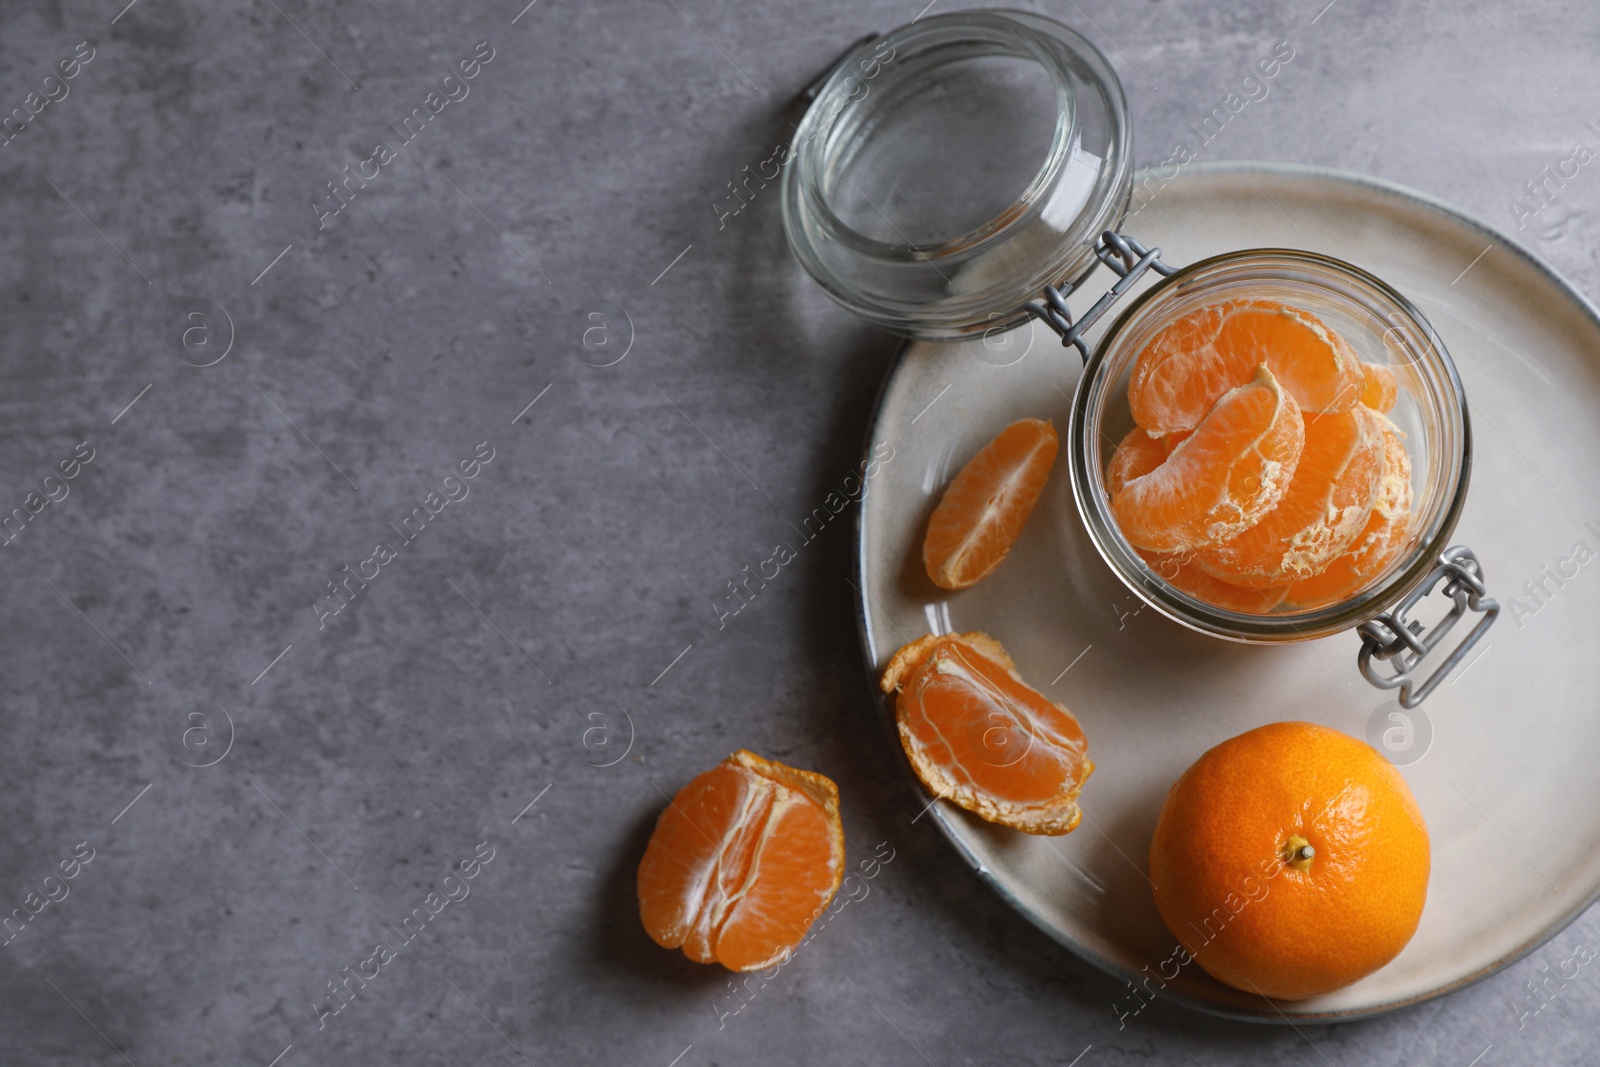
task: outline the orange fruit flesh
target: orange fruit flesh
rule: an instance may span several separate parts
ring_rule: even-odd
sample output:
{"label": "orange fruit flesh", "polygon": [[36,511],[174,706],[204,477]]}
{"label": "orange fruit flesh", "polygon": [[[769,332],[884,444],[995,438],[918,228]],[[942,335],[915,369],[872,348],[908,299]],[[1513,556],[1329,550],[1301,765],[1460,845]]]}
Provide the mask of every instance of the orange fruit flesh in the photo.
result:
{"label": "orange fruit flesh", "polygon": [[1108,496],[1115,496],[1127,483],[1152,471],[1161,465],[1177,445],[1187,438],[1187,434],[1170,435],[1160,438],[1152,438],[1142,428],[1134,427],[1118,445],[1106,466],[1105,479]]}
{"label": "orange fruit flesh", "polygon": [[1153,834],[1148,867],[1158,910],[1172,934],[1203,969],[1229,986],[1270,997],[1295,1000],[1328,993],[1368,975],[1397,956],[1416,930],[1426,898],[1431,859],[1427,828],[1406,783],[1392,765],[1365,743],[1313,723],[1287,722],[1264,726],[1223,742],[1200,757],[1171,787]]}
{"label": "orange fruit flesh", "polygon": [[1281,584],[1319,574],[1353,543],[1368,522],[1384,471],[1384,439],[1377,415],[1362,406],[1345,412],[1317,415],[1306,421],[1305,444],[1288,489],[1275,508],[1258,523],[1232,539],[1195,554],[1195,563],[1203,570],[1226,581],[1250,585]]}
{"label": "orange fruit flesh", "polygon": [[825,776],[792,768],[741,750],[684,786],[661,815],[639,867],[637,885],[642,920],[648,934],[662,947],[679,948],[698,963],[718,962],[737,972],[769,967],[797,947],[811,923],[833,897],[843,878],[844,846],[836,785]]}
{"label": "orange fruit flesh", "polygon": [[1285,599],[1290,608],[1310,609],[1339,602],[1354,594],[1376,577],[1396,558],[1410,534],[1412,497],[1412,469],[1410,459],[1397,428],[1383,416],[1376,415],[1382,428],[1384,447],[1384,470],[1369,520],[1349,549],[1334,559],[1322,573],[1290,584],[1285,591]]}
{"label": "orange fruit flesh", "polygon": [[1227,582],[1212,576],[1191,562],[1185,562],[1182,556],[1160,556],[1143,554],[1146,561],[1161,578],[1178,590],[1204,602],[1243,614],[1267,614],[1284,602],[1290,587],[1282,584],[1253,587]]}
{"label": "orange fruit flesh", "polygon": [[1111,500],[1111,511],[1126,539],[1138,549],[1159,553],[1190,552],[1234,538],[1260,521],[1286,492],[1299,460],[1305,434],[1298,407],[1264,365],[1258,367],[1254,378],[1224,394],[1195,429],[1157,468],[1128,482]]}
{"label": "orange fruit flesh", "polygon": [[1362,364],[1363,380],[1360,397],[1362,403],[1377,412],[1386,413],[1392,410],[1398,398],[1398,384],[1393,372],[1385,365],[1366,361]]}
{"label": "orange fruit flesh", "polygon": [[1155,437],[1196,428],[1216,401],[1231,389],[1250,381],[1258,366],[1265,364],[1298,405],[1307,412],[1345,411],[1359,401],[1363,383],[1361,363],[1346,341],[1309,312],[1268,300],[1235,300],[1199,308],[1162,329],[1137,357],[1127,394],[1134,421]]}
{"label": "orange fruit flesh", "polygon": [[[1233,300],[1196,309],[1165,327],[1138,357],[1129,389],[1129,404],[1139,424],[1121,440],[1105,466],[1105,484],[1118,525],[1154,571],[1175,588],[1207,603],[1246,614],[1265,614],[1279,607],[1303,611],[1337,602],[1358,592],[1394,560],[1410,534],[1410,461],[1399,433],[1381,413],[1392,410],[1399,396],[1395,372],[1384,363],[1362,362],[1346,340],[1308,312],[1267,300]],[[1305,441],[1284,493],[1264,507],[1239,510],[1230,532],[1215,526],[1195,537],[1193,516],[1200,500],[1220,479],[1225,461],[1192,456],[1188,471],[1167,464],[1193,431],[1174,427],[1195,425],[1194,414],[1242,374],[1240,360],[1256,358],[1302,408]],[[1141,479],[1148,479],[1119,503],[1118,496]],[[1200,440],[1214,444],[1218,426]]]}
{"label": "orange fruit flesh", "polygon": [[1030,417],[1011,424],[970,460],[952,480],[930,518],[923,546],[924,565],[932,581],[942,588],[954,590],[969,587],[993,571],[1006,558],[1049,477],[1060,444],[1052,423]]}
{"label": "orange fruit flesh", "polygon": [[880,682],[885,692],[895,692],[898,733],[913,769],[928,790],[985,819],[1031,833],[1058,835],[1074,830],[1082,816],[1076,800],[1093,767],[1081,727],[1070,711],[1027,686],[1000,644],[982,633],[926,636],[904,647],[893,657]]}

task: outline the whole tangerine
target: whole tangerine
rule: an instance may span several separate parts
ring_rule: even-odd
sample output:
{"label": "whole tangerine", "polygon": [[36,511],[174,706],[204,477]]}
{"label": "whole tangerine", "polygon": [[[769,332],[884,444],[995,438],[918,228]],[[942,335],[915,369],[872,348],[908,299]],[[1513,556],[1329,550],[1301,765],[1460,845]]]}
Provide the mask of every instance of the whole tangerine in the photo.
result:
{"label": "whole tangerine", "polygon": [[1376,971],[1397,956],[1415,933],[1424,905],[1430,869],[1430,843],[1425,823],[1407,784],[1391,764],[1367,744],[1332,729],[1305,722],[1282,722],[1247,731],[1205,752],[1171,787],[1152,838],[1149,867],[1158,912],[1187,954],[1213,977],[1235,988],[1278,999],[1299,1000],[1331,992]]}

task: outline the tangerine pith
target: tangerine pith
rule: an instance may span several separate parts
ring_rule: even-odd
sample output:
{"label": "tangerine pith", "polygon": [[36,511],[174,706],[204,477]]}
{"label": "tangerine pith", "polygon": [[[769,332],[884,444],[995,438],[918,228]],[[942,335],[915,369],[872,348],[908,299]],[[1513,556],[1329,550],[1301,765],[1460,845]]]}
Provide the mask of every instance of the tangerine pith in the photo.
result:
{"label": "tangerine pith", "polygon": [[1354,593],[1381,573],[1399,554],[1410,532],[1412,499],[1412,473],[1410,459],[1397,427],[1381,415],[1374,414],[1382,428],[1384,444],[1384,471],[1368,522],[1349,548],[1337,557],[1319,574],[1291,583],[1285,590],[1285,602],[1295,609],[1309,609],[1339,602]]}

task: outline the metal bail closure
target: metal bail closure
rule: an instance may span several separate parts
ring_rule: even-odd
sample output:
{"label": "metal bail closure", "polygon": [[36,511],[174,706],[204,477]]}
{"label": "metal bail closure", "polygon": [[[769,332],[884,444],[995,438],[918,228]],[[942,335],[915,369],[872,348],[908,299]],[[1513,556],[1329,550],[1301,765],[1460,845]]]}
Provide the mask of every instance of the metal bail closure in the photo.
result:
{"label": "metal bail closure", "polygon": [[1107,229],[1101,235],[1094,248],[1095,258],[1119,276],[1120,280],[1102,295],[1076,323],[1072,319],[1065,299],[1093,274],[1093,267],[1076,282],[1069,282],[1060,287],[1045,286],[1043,301],[1030,301],[1023,306],[1061,336],[1063,345],[1076,347],[1086,365],[1092,353],[1082,335],[1092,325],[1150,269],[1165,277],[1173,274],[1176,269],[1160,260],[1160,248],[1148,249],[1137,240]]}
{"label": "metal bail closure", "polygon": [[[1399,688],[1402,708],[1416,708],[1461,661],[1494,622],[1500,611],[1499,603],[1486,595],[1482,565],[1467,546],[1454,546],[1445,551],[1430,575],[1391,610],[1358,626],[1363,642],[1359,655],[1359,670],[1373,686],[1385,689]],[[1413,671],[1468,610],[1483,616],[1443,663],[1418,687]],[[1443,582],[1443,594],[1454,602],[1448,614],[1426,633],[1420,621],[1407,620],[1406,614]],[[1394,672],[1385,675],[1372,663],[1374,658],[1394,663]]]}

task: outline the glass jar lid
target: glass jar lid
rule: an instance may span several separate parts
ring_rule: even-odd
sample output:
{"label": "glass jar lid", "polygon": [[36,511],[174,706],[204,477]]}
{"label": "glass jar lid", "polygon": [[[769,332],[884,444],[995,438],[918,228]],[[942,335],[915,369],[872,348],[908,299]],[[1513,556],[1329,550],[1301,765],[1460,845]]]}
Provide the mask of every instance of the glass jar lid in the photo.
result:
{"label": "glass jar lid", "polygon": [[1130,199],[1132,168],[1129,122],[1121,85],[1104,57],[1087,40],[1053,20],[1017,11],[985,10],[926,17],[852,49],[827,77],[797,130],[783,183],[783,217],[789,244],[812,277],[841,305],[896,332],[924,338],[952,338],[1022,325],[1030,316],[1024,306],[1048,286],[1074,281],[1093,266],[1095,239],[1120,221]]}

